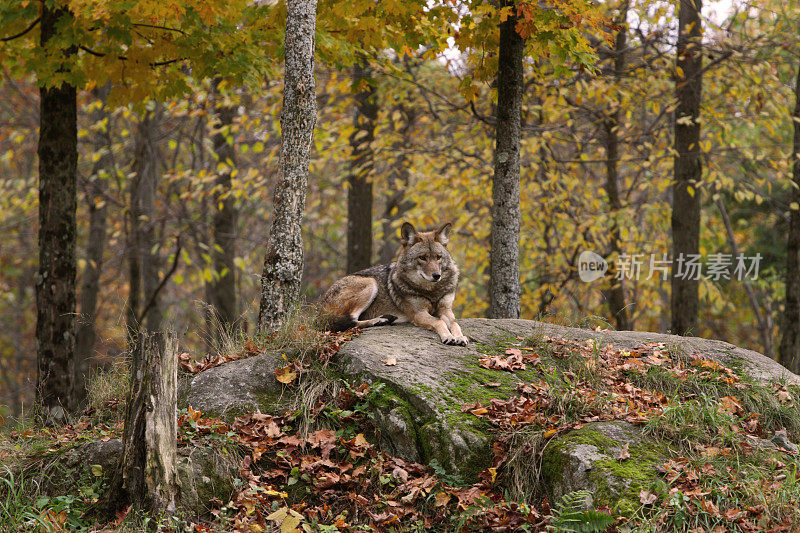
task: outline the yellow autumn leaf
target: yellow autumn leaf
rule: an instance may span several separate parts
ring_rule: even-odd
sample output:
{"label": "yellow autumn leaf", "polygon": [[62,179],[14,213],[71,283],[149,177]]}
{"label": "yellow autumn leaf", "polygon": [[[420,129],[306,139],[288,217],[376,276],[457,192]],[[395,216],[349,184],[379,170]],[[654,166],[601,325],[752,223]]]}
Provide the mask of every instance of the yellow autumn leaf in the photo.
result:
{"label": "yellow autumn leaf", "polygon": [[282,367],[275,370],[275,376],[278,381],[284,384],[289,384],[297,378],[297,374],[291,365],[287,365],[289,366]]}

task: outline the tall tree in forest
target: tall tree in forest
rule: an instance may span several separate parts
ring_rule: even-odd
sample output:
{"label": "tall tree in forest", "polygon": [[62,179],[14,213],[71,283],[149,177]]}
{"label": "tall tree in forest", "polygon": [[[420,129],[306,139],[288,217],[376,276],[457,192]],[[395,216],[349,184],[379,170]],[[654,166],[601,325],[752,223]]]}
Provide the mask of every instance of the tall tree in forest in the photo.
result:
{"label": "tall tree in forest", "polygon": [[410,181],[410,159],[407,154],[409,148],[413,143],[413,132],[416,125],[418,112],[413,106],[401,101],[396,106],[391,114],[392,128],[397,138],[392,144],[391,153],[394,159],[386,177],[386,189],[383,214],[382,218],[383,240],[379,253],[379,263],[390,263],[396,257],[398,250],[397,241],[392,236],[394,224],[405,216],[406,212],[414,206],[414,202],[405,197]]}
{"label": "tall tree in forest", "polygon": [[281,174],[273,196],[274,214],[267,242],[262,280],[258,326],[259,331],[266,332],[280,327],[285,316],[298,301],[303,267],[302,225],[310,161],[310,152],[317,111],[314,72],[314,41],[317,0],[287,0],[287,17],[286,21],[284,95],[281,123],[282,139],[280,162]]}
{"label": "tall tree in forest", "polygon": [[795,85],[795,106],[792,115],[793,130],[792,171],[792,181],[790,202],[789,231],[786,252],[785,305],[782,328],[782,335],[779,350],[779,360],[781,364],[794,373],[800,373],[800,64],[798,70]]}
{"label": "tall tree in forest", "polygon": [[91,129],[93,133],[92,148],[98,157],[94,165],[84,193],[89,211],[89,231],[86,246],[86,266],[82,274],[80,290],[80,306],[76,332],[74,393],[76,402],[80,405],[86,398],[86,382],[91,369],[91,360],[96,338],[96,320],[97,304],[106,238],[107,216],[106,194],[107,190],[106,181],[112,163],[110,138],[107,121],[109,116],[105,101],[108,92],[106,88],[93,91],[97,101],[92,105],[96,106],[91,114]]}
{"label": "tall tree in forest", "polygon": [[159,104],[154,104],[156,109],[147,111],[142,114],[136,129],[134,145],[133,173],[129,189],[130,204],[129,211],[128,245],[129,295],[127,315],[128,343],[130,351],[136,350],[142,325],[148,332],[157,332],[161,330],[162,314],[160,303],[160,291],[163,286],[159,276],[160,258],[158,251],[159,243],[157,236],[154,205],[160,174],[160,160],[158,141],[161,110]]}
{"label": "tall tree in forest", "polygon": [[[38,147],[39,165],[39,270],[36,278],[38,367],[36,392],[40,419],[45,422],[63,421],[72,402],[73,387],[75,334],[74,320],[76,308],[75,288],[76,270],[75,242],[76,229],[77,123],[77,88],[63,80],[59,85],[42,86],[40,90],[40,133]],[[54,9],[44,3],[41,13],[40,46],[52,60],[59,62],[76,52],[74,46],[65,50],[51,44],[60,41],[57,28],[68,26],[72,16],[66,8]]]}
{"label": "tall tree in forest", "polygon": [[378,112],[378,106],[376,100],[376,89],[373,82],[367,56],[362,54],[352,68],[355,97],[353,120],[354,130],[350,137],[351,155],[348,179],[347,244],[347,263],[346,272],[350,273],[367,268],[372,264],[372,215],[373,191],[372,172],[374,168],[374,152],[372,144],[375,138],[375,128]]}
{"label": "tall tree in forest", "polygon": [[541,10],[539,2],[527,0],[504,0],[500,5],[477,1],[470,3],[470,12],[462,16],[460,30],[453,43],[463,51],[474,70],[472,75],[463,78],[459,88],[466,99],[472,101],[482,92],[474,83],[474,79],[488,80],[496,76],[497,98],[495,130],[494,174],[492,179],[491,242],[489,277],[489,316],[496,318],[520,317],[521,309],[521,288],[519,266],[520,208],[520,145],[521,141],[524,56],[528,55],[535,58],[547,56],[554,58],[553,73],[557,75],[570,73],[567,63],[574,62],[581,66],[593,68],[597,56],[583,33],[581,26],[588,25],[602,31],[605,20],[593,4],[585,0],[567,0]]}
{"label": "tall tree in forest", "polygon": [[671,330],[674,334],[687,335],[696,329],[698,317],[699,299],[699,282],[685,267],[685,262],[699,253],[700,223],[700,186],[702,175],[699,114],[702,95],[702,33],[701,16],[702,0],[679,0],[679,20],[676,59],[676,91],[677,107],[675,111],[674,136],[674,180],[672,206],[673,269],[671,275]]}
{"label": "tall tree in forest", "polygon": [[[609,232],[611,253],[617,256],[621,253],[620,243],[621,239],[618,216],[622,207],[619,190],[619,143],[620,102],[616,102],[613,110],[603,121],[603,129],[605,134],[606,156],[606,183],[605,187],[608,199],[611,224],[609,228]],[[609,288],[605,291],[611,315],[615,321],[618,330],[628,330],[632,329],[626,302],[624,279],[613,275],[609,275]],[[626,23],[629,4],[629,0],[624,0],[620,5],[616,22],[620,28],[617,32],[612,52],[613,56],[613,76],[616,83],[620,83],[625,73],[625,69],[628,29]],[[608,273],[616,273],[612,267]]]}
{"label": "tall tree in forest", "polygon": [[154,111],[145,113],[138,124],[135,145],[135,158],[134,165],[138,183],[138,196],[140,223],[139,251],[141,258],[143,307],[140,312],[140,319],[148,332],[160,332],[163,314],[160,303],[160,291],[161,287],[159,269],[161,262],[159,252],[159,241],[157,233],[154,205],[161,172],[161,160],[158,145],[160,132],[161,112],[160,106],[156,104]]}
{"label": "tall tree in forest", "polygon": [[214,112],[217,120],[216,131],[212,139],[218,165],[217,174],[214,185],[213,201],[214,205],[212,230],[214,247],[212,253],[212,264],[215,274],[209,286],[210,301],[220,327],[228,333],[237,319],[236,270],[234,262],[236,256],[237,212],[235,200],[231,194],[232,180],[231,174],[237,163],[232,130],[237,109],[233,104],[225,102],[225,96],[221,90],[221,80],[217,77],[212,84],[214,99]]}
{"label": "tall tree in forest", "polygon": [[[512,10],[500,27],[497,85],[498,95],[496,129],[495,169],[492,184],[490,276],[490,300],[489,317],[494,318],[519,318],[521,290],[519,274],[520,194],[520,151],[521,117],[523,90],[523,59],[525,51],[525,43],[517,30],[517,11]],[[514,0],[506,0],[505,6],[514,8]]]}

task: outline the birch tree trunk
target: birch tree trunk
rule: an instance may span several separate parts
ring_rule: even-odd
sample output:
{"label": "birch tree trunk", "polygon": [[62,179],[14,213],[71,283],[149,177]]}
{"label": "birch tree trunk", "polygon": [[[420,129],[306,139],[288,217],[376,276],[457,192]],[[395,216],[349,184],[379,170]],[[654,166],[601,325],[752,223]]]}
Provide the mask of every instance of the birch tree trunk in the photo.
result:
{"label": "birch tree trunk", "polygon": [[266,246],[258,324],[259,331],[270,331],[280,327],[284,316],[298,302],[303,266],[302,222],[304,211],[310,160],[310,152],[316,117],[316,101],[314,71],[314,37],[316,21],[316,0],[288,0],[285,45],[284,101],[281,116],[282,137],[281,158],[281,176],[274,193],[274,215]]}
{"label": "birch tree trunk", "polygon": [[[523,68],[524,42],[515,29],[517,22],[516,14],[512,12],[500,27],[496,137],[495,170],[492,185],[490,276],[490,318],[519,318],[521,290],[519,275],[520,195],[520,142],[523,87]],[[506,0],[503,6],[514,5],[513,1]]]}
{"label": "birch tree trunk", "polygon": [[[57,87],[40,89],[40,134],[38,144],[39,168],[39,267],[35,282],[37,309],[36,337],[37,343],[37,376],[36,395],[40,421],[48,423],[63,421],[72,405],[74,365],[76,297],[76,201],[77,151],[77,97],[75,87],[66,82]],[[43,5],[41,19],[41,47],[45,47],[50,39],[56,38],[57,25],[63,17],[72,18],[67,9],[53,9]],[[58,51],[66,58],[73,50]]]}
{"label": "birch tree trunk", "polygon": [[671,330],[673,334],[682,335],[696,333],[699,303],[699,280],[679,277],[677,267],[681,253],[684,258],[699,253],[700,218],[700,195],[699,186],[702,176],[702,166],[699,142],[701,128],[699,118],[702,93],[702,37],[701,14],[702,0],[680,0],[679,5],[679,27],[676,65],[683,72],[682,76],[676,75],[676,96],[678,104],[675,112],[674,139],[675,159],[672,216],[673,262],[671,285]]}
{"label": "birch tree trunk", "polygon": [[174,332],[165,335],[143,333],[134,351],[123,433],[123,452],[108,490],[101,505],[103,514],[113,516],[115,511],[132,504],[136,510],[155,517],[174,513],[178,502],[177,469],[177,386],[178,342]]}
{"label": "birch tree trunk", "polygon": [[370,267],[372,262],[372,216],[373,194],[372,173],[374,166],[374,153],[372,145],[374,138],[378,109],[374,87],[370,80],[371,74],[367,58],[363,57],[353,67],[353,83],[356,88],[355,105],[353,120],[354,130],[350,137],[351,152],[350,171],[348,178],[347,263],[346,272],[351,273]]}
{"label": "birch tree trunk", "polygon": [[785,285],[785,306],[779,350],[779,362],[794,373],[800,373],[800,210],[795,206],[800,205],[800,66],[799,64],[795,90],[796,105],[792,116],[794,131],[793,151],[792,155],[793,163],[793,185],[791,189],[790,205],[795,205],[790,210],[790,220],[787,247],[787,259]]}

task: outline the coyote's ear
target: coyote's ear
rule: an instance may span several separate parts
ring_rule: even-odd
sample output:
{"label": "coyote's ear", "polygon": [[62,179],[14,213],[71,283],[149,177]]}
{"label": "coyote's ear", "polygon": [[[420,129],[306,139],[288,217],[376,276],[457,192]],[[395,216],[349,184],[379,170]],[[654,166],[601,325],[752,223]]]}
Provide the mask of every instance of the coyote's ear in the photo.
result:
{"label": "coyote's ear", "polygon": [[419,239],[418,233],[412,224],[408,222],[404,222],[401,228],[401,241],[404,246],[411,246],[416,243]]}
{"label": "coyote's ear", "polygon": [[445,246],[449,243],[449,234],[452,226],[450,222],[448,222],[443,225],[436,231],[434,236],[434,240],[440,243]]}

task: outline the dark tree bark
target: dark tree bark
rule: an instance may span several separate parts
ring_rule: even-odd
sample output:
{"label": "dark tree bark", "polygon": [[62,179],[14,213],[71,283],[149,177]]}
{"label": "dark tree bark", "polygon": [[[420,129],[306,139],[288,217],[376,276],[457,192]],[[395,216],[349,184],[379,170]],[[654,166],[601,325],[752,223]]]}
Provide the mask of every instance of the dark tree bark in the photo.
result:
{"label": "dark tree bark", "polygon": [[178,344],[175,335],[171,333],[165,336],[143,333],[133,353],[131,380],[128,394],[123,433],[123,452],[111,482],[98,510],[107,517],[114,517],[114,512],[130,505],[136,510],[155,517],[175,513],[178,498],[177,473],[177,384]]}
{"label": "dark tree bark", "polygon": [[[76,295],[75,291],[76,263],[75,251],[76,229],[77,117],[76,88],[67,82],[57,87],[40,89],[40,134],[38,144],[39,168],[39,268],[36,280],[37,319],[36,332],[38,365],[36,394],[40,421],[48,423],[63,421],[72,405],[74,364]],[[49,40],[56,37],[56,27],[60,18],[72,16],[67,9],[53,10],[43,5],[41,19],[41,46],[45,47]],[[75,50],[65,50],[62,55],[72,54]]]}
{"label": "dark tree bark", "polygon": [[[787,244],[787,257],[785,287],[785,306],[779,350],[779,362],[788,369],[795,373],[800,373],[800,210],[790,207],[790,217],[789,232]],[[796,105],[792,115],[794,131],[793,151],[792,155],[793,167],[793,183],[790,202],[795,205],[800,205],[800,66],[799,64],[795,90]]]}
{"label": "dark tree bark", "polygon": [[673,334],[684,335],[695,332],[697,326],[699,302],[699,280],[678,277],[678,257],[699,254],[700,216],[700,195],[699,186],[702,175],[699,114],[702,95],[702,37],[701,14],[702,0],[681,0],[679,11],[679,28],[676,65],[683,72],[682,76],[676,75],[676,89],[677,107],[675,113],[674,138],[674,178],[672,214],[673,266],[671,277],[671,329]]}
{"label": "dark tree bark", "polygon": [[408,108],[401,103],[396,107],[400,120],[394,123],[393,127],[399,138],[393,143],[392,150],[395,159],[387,175],[386,193],[382,225],[384,238],[379,252],[381,264],[390,263],[395,259],[399,247],[393,231],[394,222],[400,220],[414,206],[413,202],[405,198],[405,192],[410,184],[409,159],[406,155],[409,146],[413,144],[412,134],[415,125],[417,113],[414,109]]}
{"label": "dark tree bark", "polygon": [[160,176],[160,156],[157,144],[160,119],[160,112],[157,108],[155,112],[146,112],[141,118],[137,127],[135,140],[133,169],[134,173],[130,186],[130,202],[128,263],[129,269],[129,303],[127,317],[129,351],[136,352],[142,326],[149,332],[157,332],[161,330],[162,315],[159,291],[162,285],[159,275],[159,269],[161,262],[157,247],[159,243],[155,221],[155,196]]}
{"label": "dark tree bark", "polygon": [[[496,135],[495,170],[492,185],[490,276],[490,318],[519,318],[521,291],[519,271],[520,197],[520,142],[523,87],[523,71],[524,41],[516,31],[517,17],[513,12],[500,27],[499,60],[497,84],[498,92]],[[513,1],[505,1],[504,5],[514,5]]]}
{"label": "dark tree bark", "polygon": [[[213,240],[215,245],[212,255],[213,270],[218,274],[209,284],[210,303],[214,310],[219,327],[229,333],[237,319],[236,268],[234,262],[236,255],[237,224],[238,214],[233,196],[231,194],[231,170],[236,167],[235,150],[232,138],[232,128],[236,114],[236,108],[232,105],[225,105],[219,90],[219,79],[215,79],[213,90],[216,99],[214,108],[218,123],[216,126],[218,130],[213,137],[213,143],[218,162],[227,165],[218,174],[215,181],[213,223]],[[215,328],[214,335],[222,333]]]}
{"label": "dark tree bark", "polygon": [[313,67],[314,61],[314,35],[316,23],[316,0],[288,0],[285,51],[284,103],[281,116],[282,136],[281,163],[281,176],[274,193],[274,215],[266,246],[258,324],[259,331],[271,331],[281,326],[285,314],[298,302],[303,264],[302,222],[304,211],[309,169],[311,145],[316,118],[316,99]]}
{"label": "dark tree bark", "polygon": [[135,346],[138,341],[140,328],[139,319],[139,311],[141,304],[141,264],[139,251],[140,247],[140,228],[139,185],[140,177],[135,173],[130,179],[128,187],[129,205],[126,230],[126,245],[128,276],[128,302],[126,310],[126,322],[127,346],[130,353],[135,352]]}
{"label": "dark tree bark", "polygon": [[378,111],[375,91],[367,58],[362,57],[353,67],[353,83],[356,89],[354,114],[353,119],[354,130],[350,137],[351,153],[348,195],[347,246],[347,274],[370,267],[372,262],[372,216],[373,192],[372,173],[374,166],[374,156],[373,143]]}
{"label": "dark tree bark", "polygon": [[[620,243],[621,239],[618,221],[619,212],[622,207],[620,199],[618,182],[619,176],[618,166],[619,162],[619,105],[603,123],[606,146],[606,190],[608,198],[611,223],[609,229],[611,253],[617,256],[621,253]],[[627,309],[624,280],[615,278],[616,272],[611,264],[608,274],[610,286],[605,292],[611,315],[615,321],[617,330],[632,330],[633,326]],[[621,4],[617,22],[621,27],[616,36],[614,50],[614,79],[618,84],[624,75],[627,40],[627,28],[626,21],[629,4],[627,0]]]}
{"label": "dark tree bark", "polygon": [[162,264],[157,248],[160,243],[157,232],[155,220],[155,198],[160,176],[160,154],[158,148],[160,109],[150,114],[146,114],[140,122],[138,128],[136,154],[136,170],[139,177],[139,191],[140,213],[142,217],[140,241],[141,265],[144,309],[142,309],[144,326],[148,332],[160,332],[163,318],[158,291],[160,284],[159,268]]}
{"label": "dark tree bark", "polygon": [[[92,146],[95,151],[105,150],[92,169],[92,178],[85,193],[89,211],[89,231],[86,252],[86,267],[81,278],[80,305],[76,335],[74,391],[77,404],[82,405],[86,397],[86,381],[91,371],[91,362],[96,338],[95,323],[100,276],[102,272],[103,256],[106,238],[107,212],[104,196],[107,188],[105,179],[97,174],[102,170],[110,168],[112,159],[110,152],[111,141],[107,133],[95,132]],[[102,106],[92,114],[91,120],[94,125],[108,115],[104,101]],[[104,100],[104,95],[95,95]]]}

